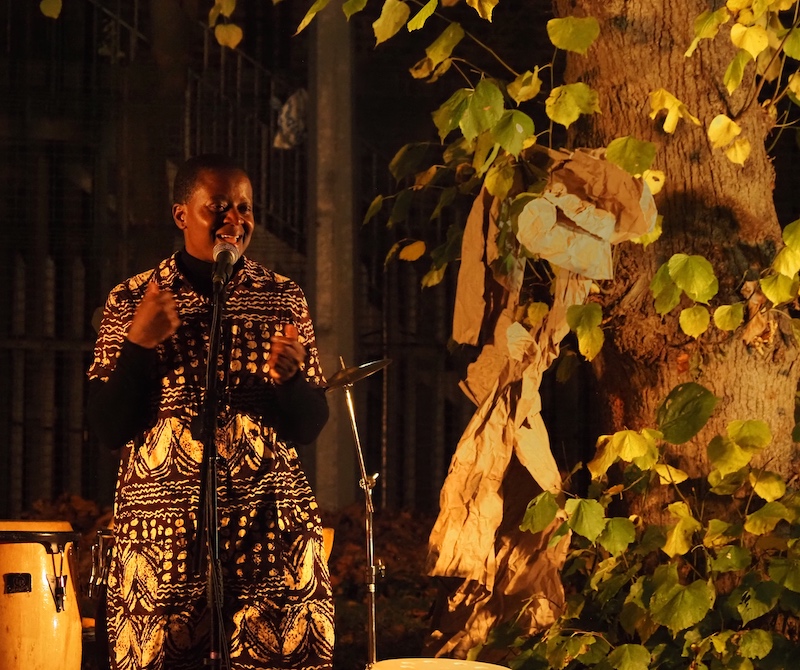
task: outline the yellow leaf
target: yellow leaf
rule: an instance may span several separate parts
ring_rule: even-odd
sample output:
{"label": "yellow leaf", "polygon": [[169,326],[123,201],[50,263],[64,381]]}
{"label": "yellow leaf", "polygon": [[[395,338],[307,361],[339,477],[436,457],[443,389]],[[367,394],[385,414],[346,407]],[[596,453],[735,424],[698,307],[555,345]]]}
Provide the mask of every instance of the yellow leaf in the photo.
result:
{"label": "yellow leaf", "polygon": [[663,187],[665,179],[665,173],[660,170],[651,170],[649,169],[644,171],[642,178],[648,186],[652,195],[655,195],[661,191]]}
{"label": "yellow leaf", "polygon": [[534,329],[542,322],[549,312],[549,307],[546,303],[534,302],[527,305],[526,316],[527,320]]}
{"label": "yellow leaf", "polygon": [[308,26],[318,12],[325,8],[329,1],[330,0],[316,0],[304,17],[296,30],[295,36]]}
{"label": "yellow leaf", "polygon": [[658,475],[662,485],[667,485],[672,483],[677,484],[687,480],[689,475],[685,472],[670,465],[661,463],[656,465],[654,469]]}
{"label": "yellow leaf", "polygon": [[721,148],[731,143],[741,132],[741,128],[735,122],[725,115],[721,114],[714,118],[708,128],[707,134],[712,144],[713,148]]}
{"label": "yellow leaf", "polygon": [[789,78],[787,84],[788,90],[796,96],[800,98],[800,71],[791,74]]}
{"label": "yellow leaf", "polygon": [[56,19],[59,17],[62,9],[62,0],[41,0],[39,7],[43,15],[49,18]]}
{"label": "yellow leaf", "polygon": [[437,174],[439,169],[436,165],[430,167],[426,170],[418,173],[415,176],[415,183],[411,188],[414,190],[419,190],[430,184]]}
{"label": "yellow leaf", "polygon": [[478,13],[482,18],[491,22],[492,18],[492,12],[495,6],[498,4],[499,0],[467,0],[467,4],[478,12]]}
{"label": "yellow leaf", "polygon": [[508,93],[517,104],[535,98],[541,90],[542,81],[538,73],[540,69],[536,66],[533,72],[527,71],[519,76],[507,86]]}
{"label": "yellow leaf", "polygon": [[421,285],[426,288],[434,286],[438,284],[443,280],[447,265],[446,263],[439,267],[432,267],[423,277],[421,281]]}
{"label": "yellow leaf", "polygon": [[746,27],[736,22],[731,29],[731,39],[734,45],[748,52],[754,59],[769,46],[769,38],[766,30],[762,26],[757,25]]}
{"label": "yellow leaf", "polygon": [[410,8],[408,4],[399,0],[385,0],[380,16],[372,25],[374,34],[376,38],[376,46],[389,39],[393,36],[405,25],[410,15]]}
{"label": "yellow leaf", "polygon": [[728,159],[732,162],[743,166],[750,154],[751,150],[751,146],[749,140],[746,138],[739,138],[734,141],[732,145],[725,150],[725,153]]}
{"label": "yellow leaf", "polygon": [[243,32],[241,28],[234,24],[229,23],[225,24],[218,24],[214,29],[215,37],[220,45],[234,49],[237,47],[243,38]]}
{"label": "yellow leaf", "polygon": [[420,258],[426,252],[426,245],[424,241],[418,240],[403,247],[399,254],[399,259],[407,261],[414,261]]}
{"label": "yellow leaf", "polygon": [[686,106],[673,95],[664,89],[662,88],[650,93],[650,101],[651,109],[650,118],[654,120],[661,110],[666,109],[667,113],[663,128],[665,132],[670,133],[674,132],[680,119],[684,118],[699,126],[701,121],[689,112]]}

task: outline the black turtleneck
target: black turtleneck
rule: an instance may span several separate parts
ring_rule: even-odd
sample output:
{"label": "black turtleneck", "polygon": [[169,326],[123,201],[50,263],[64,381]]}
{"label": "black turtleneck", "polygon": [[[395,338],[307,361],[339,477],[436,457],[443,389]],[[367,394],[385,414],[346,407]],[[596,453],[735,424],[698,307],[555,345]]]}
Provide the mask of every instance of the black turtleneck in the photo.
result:
{"label": "black turtleneck", "polygon": [[[114,370],[107,382],[96,380],[91,381],[87,411],[89,422],[101,443],[110,449],[119,449],[147,428],[152,419],[149,415],[152,398],[160,391],[157,350],[144,348],[125,339]],[[308,445],[315,440],[327,420],[329,412],[324,390],[308,384],[300,373],[288,381],[274,387],[274,409],[263,413],[271,417],[271,423],[281,439]],[[212,277],[213,263],[197,259],[183,249],[176,256],[177,268],[197,292],[208,297],[213,294]],[[242,256],[234,266],[234,275],[245,264]]]}

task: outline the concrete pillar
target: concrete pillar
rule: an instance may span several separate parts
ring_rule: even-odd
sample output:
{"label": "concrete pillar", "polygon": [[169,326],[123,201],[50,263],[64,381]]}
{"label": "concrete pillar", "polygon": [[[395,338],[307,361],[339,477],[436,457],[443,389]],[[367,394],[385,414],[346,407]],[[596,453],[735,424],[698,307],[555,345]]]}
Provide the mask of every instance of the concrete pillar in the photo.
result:
{"label": "concrete pillar", "polygon": [[[354,147],[352,120],[352,71],[353,63],[350,27],[339,7],[332,6],[317,14],[311,26],[310,53],[310,127],[309,160],[310,165],[309,204],[310,221],[309,257],[312,276],[312,308],[318,345],[325,373],[328,378],[340,368],[339,357],[343,358],[348,367],[355,364],[355,320],[354,260],[355,256]],[[330,391],[328,397],[331,413],[329,422],[316,444],[314,475],[315,492],[322,509],[337,510],[355,500],[358,480],[353,436],[342,390]]]}

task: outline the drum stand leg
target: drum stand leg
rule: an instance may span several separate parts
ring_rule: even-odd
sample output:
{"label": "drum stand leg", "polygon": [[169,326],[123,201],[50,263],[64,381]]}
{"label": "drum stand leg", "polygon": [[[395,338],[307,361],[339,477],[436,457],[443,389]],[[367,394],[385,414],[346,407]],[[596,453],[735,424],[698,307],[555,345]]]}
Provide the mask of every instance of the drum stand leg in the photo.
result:
{"label": "drum stand leg", "polygon": [[378,473],[367,476],[363,451],[359,437],[352,394],[352,383],[343,386],[356,448],[361,477],[360,484],[365,496],[365,518],[367,567],[366,572],[368,615],[368,625],[367,670],[371,668],[376,662],[376,585],[378,573],[382,571],[382,565],[376,563],[374,553],[374,533],[373,524],[374,508],[372,498],[372,491],[376,484]]}

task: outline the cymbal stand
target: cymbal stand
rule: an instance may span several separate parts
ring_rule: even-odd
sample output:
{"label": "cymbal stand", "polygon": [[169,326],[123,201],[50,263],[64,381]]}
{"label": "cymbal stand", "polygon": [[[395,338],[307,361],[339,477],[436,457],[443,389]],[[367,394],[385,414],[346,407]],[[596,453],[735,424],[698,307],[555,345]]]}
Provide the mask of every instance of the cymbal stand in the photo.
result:
{"label": "cymbal stand", "polygon": [[[366,572],[368,615],[368,625],[367,670],[371,668],[376,662],[376,585],[378,573],[382,571],[382,565],[376,564],[374,553],[374,530],[373,523],[374,509],[372,497],[372,493],[378,478],[378,473],[367,475],[363,451],[358,432],[352,393],[353,382],[343,384],[343,387],[356,449],[361,478],[360,485],[365,495],[365,519],[367,567]],[[343,371],[345,368],[344,361],[340,356],[340,361]]]}

